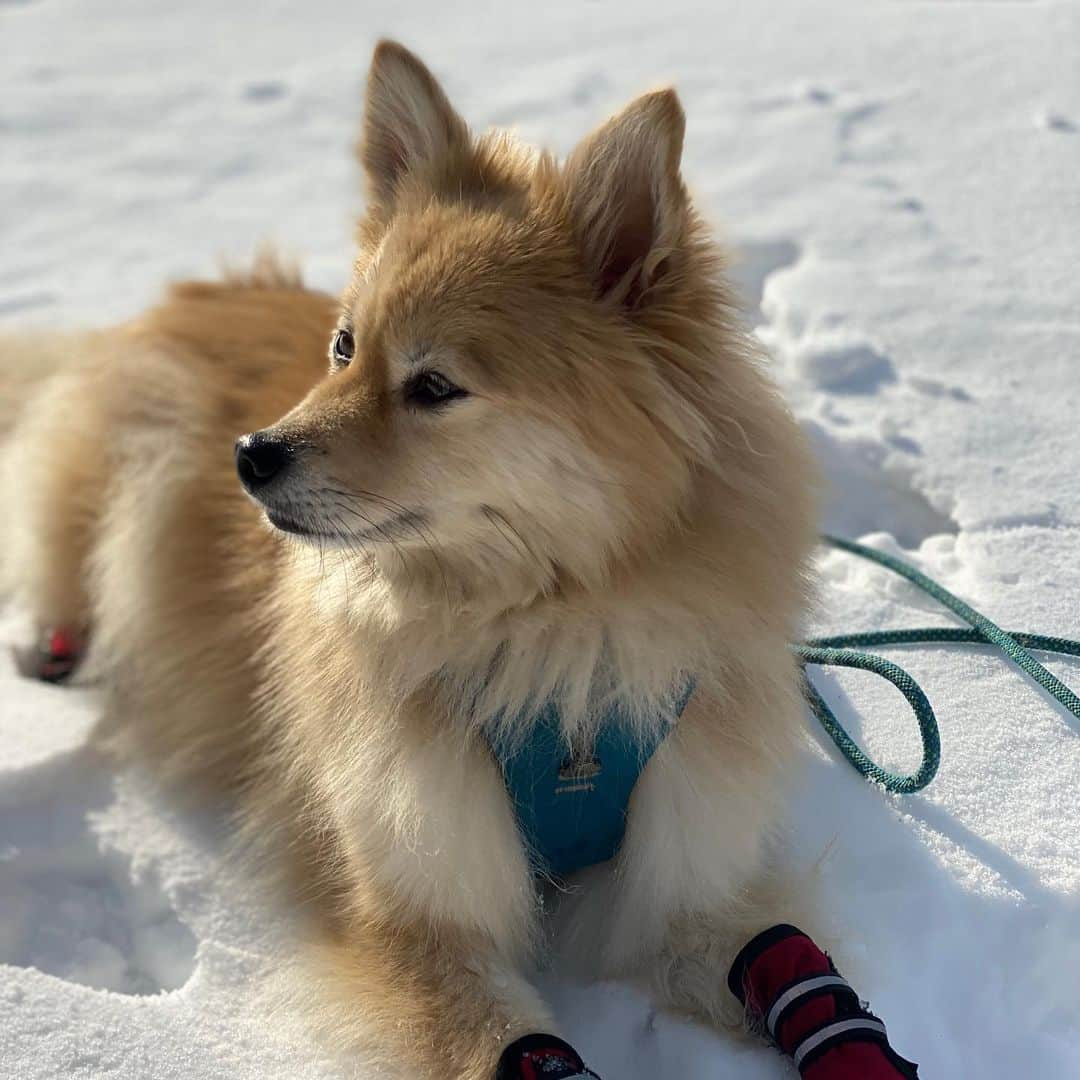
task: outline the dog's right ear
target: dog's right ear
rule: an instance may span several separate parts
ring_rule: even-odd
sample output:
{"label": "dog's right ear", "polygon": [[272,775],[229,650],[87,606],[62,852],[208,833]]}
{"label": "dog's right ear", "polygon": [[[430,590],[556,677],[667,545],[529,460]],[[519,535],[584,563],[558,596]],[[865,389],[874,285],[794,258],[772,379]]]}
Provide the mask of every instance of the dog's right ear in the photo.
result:
{"label": "dog's right ear", "polygon": [[445,172],[469,150],[469,137],[466,125],[451,106],[439,84],[424,64],[412,53],[396,42],[383,40],[376,46],[368,78],[362,137],[358,150],[372,200],[386,209],[393,205],[396,195],[405,180],[422,179],[437,188]]}
{"label": "dog's right ear", "polygon": [[683,110],[675,92],[671,89],[644,94],[588,137],[568,157],[564,171],[574,225],[585,266],[598,293],[632,308],[643,294],[674,266],[688,226],[688,199],[680,177],[680,162],[685,124]]}

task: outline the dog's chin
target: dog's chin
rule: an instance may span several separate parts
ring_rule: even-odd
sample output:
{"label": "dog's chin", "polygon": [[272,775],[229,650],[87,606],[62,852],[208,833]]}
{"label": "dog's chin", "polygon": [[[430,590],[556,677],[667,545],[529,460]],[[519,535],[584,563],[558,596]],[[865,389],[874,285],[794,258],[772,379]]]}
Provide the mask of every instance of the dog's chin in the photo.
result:
{"label": "dog's chin", "polygon": [[298,519],[279,509],[264,506],[264,516],[268,523],[275,529],[303,542],[317,543],[321,546],[342,546],[347,547],[359,545],[370,546],[389,537],[383,524],[376,524],[367,529],[345,534],[339,529],[320,529],[318,522]]}
{"label": "dog's chin", "polygon": [[274,508],[266,507],[264,510],[265,518],[275,529],[301,539],[318,540],[328,539],[328,535],[307,523],[299,521]]}
{"label": "dog's chin", "polygon": [[317,542],[322,546],[326,544],[348,546],[372,546],[382,542],[394,544],[402,532],[418,532],[418,526],[424,519],[422,514],[411,511],[404,511],[377,522],[369,522],[367,528],[343,530],[339,525],[325,527],[318,517],[307,514],[293,514],[289,509],[259,500],[266,521],[276,530],[302,541]]}

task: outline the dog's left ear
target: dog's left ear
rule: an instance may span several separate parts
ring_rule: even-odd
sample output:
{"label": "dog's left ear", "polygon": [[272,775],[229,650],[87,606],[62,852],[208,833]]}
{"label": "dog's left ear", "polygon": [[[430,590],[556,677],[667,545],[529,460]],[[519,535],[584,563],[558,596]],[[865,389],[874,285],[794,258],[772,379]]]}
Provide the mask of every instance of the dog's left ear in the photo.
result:
{"label": "dog's left ear", "polygon": [[679,170],[686,119],[675,91],[668,89],[641,96],[581,143],[565,162],[565,177],[573,222],[584,263],[598,294],[632,307],[641,301],[647,289],[668,270],[685,236],[688,216],[688,201]]}
{"label": "dog's left ear", "polygon": [[412,53],[396,42],[383,40],[376,46],[368,78],[363,130],[358,152],[368,182],[370,197],[385,209],[391,207],[402,184],[408,179],[418,179],[436,189],[468,151],[470,143],[467,126],[450,104],[440,85],[425,65]]}

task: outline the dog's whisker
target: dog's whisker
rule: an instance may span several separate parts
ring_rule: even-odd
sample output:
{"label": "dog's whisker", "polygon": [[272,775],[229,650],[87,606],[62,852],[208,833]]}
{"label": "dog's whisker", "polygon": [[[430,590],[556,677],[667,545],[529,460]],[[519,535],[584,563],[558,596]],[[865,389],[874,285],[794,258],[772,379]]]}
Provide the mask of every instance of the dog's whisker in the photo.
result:
{"label": "dog's whisker", "polygon": [[408,559],[407,553],[386,529],[380,524],[375,522],[354,507],[339,502],[334,505],[343,511],[353,514],[361,519],[390,545],[401,560],[403,569],[405,569],[408,577],[408,584],[412,585],[415,580],[410,569],[412,565]]}
{"label": "dog's whisker", "polygon": [[[522,551],[539,569],[543,578],[548,577],[549,569],[542,560],[533,550],[519,531],[502,512],[491,506],[486,505],[481,508],[485,516],[507,542],[512,549]],[[512,541],[505,530],[509,530],[517,540],[517,545]]]}
{"label": "dog's whisker", "polygon": [[[448,610],[452,610],[449,583],[444,562],[436,548],[434,534],[424,526],[422,515],[398,502],[376,493],[362,490],[352,491],[326,486],[320,489],[321,493],[333,495],[352,500],[366,498],[384,505],[399,516],[392,526],[411,529],[430,554],[440,574],[444,594]],[[377,527],[354,506],[335,501],[336,506],[359,517],[373,527]],[[342,482],[331,476],[338,483]]]}

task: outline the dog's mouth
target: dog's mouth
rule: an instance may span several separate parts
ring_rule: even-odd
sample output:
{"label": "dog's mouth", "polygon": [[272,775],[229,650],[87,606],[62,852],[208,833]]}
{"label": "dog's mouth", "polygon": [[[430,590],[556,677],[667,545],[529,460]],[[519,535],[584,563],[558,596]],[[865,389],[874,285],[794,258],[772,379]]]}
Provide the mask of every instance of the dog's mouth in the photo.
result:
{"label": "dog's mouth", "polygon": [[392,543],[400,534],[409,531],[416,531],[425,518],[422,514],[408,510],[392,515],[381,522],[370,522],[362,529],[345,531],[319,528],[317,523],[291,515],[279,508],[264,505],[263,509],[266,519],[274,528],[294,536],[314,540],[333,540],[345,542],[351,541],[359,543],[384,541]]}
{"label": "dog's mouth", "polygon": [[321,537],[327,535],[314,529],[310,526],[286,515],[278,510],[267,507],[264,511],[267,519],[276,529],[293,535],[312,538]]}

